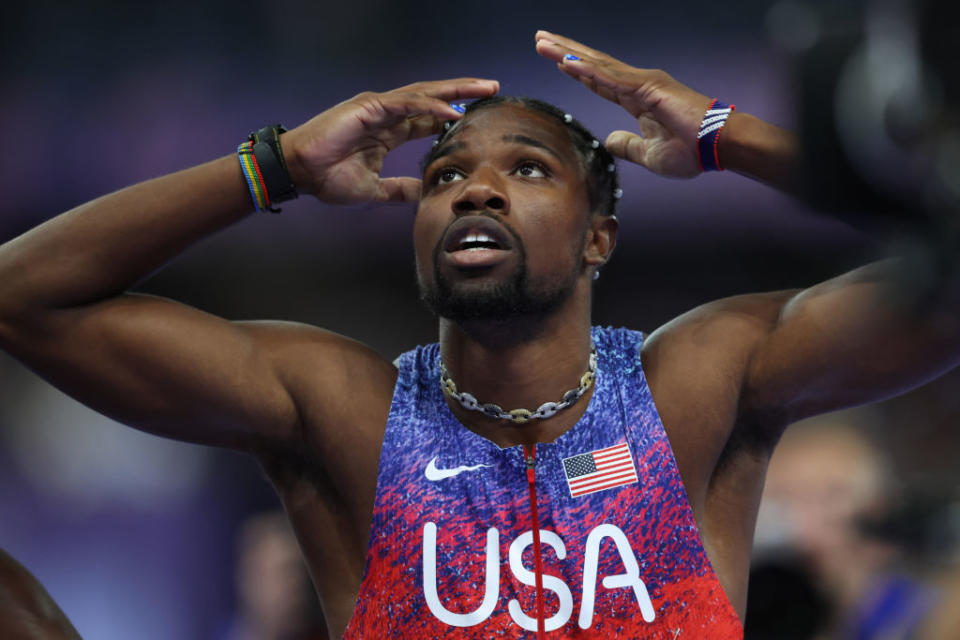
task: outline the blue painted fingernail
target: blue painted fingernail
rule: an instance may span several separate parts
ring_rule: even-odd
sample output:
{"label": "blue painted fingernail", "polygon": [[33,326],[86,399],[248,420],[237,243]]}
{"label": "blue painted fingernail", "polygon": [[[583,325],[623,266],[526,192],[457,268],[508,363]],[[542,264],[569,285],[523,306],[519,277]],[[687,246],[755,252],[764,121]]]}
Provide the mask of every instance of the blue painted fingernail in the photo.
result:
{"label": "blue painted fingernail", "polygon": [[565,60],[573,61],[577,61],[581,59],[580,58],[572,54],[566,54],[564,57]]}
{"label": "blue painted fingernail", "polygon": [[465,113],[465,106],[462,104],[457,104],[451,103],[450,106],[452,108],[456,111],[461,114]]}

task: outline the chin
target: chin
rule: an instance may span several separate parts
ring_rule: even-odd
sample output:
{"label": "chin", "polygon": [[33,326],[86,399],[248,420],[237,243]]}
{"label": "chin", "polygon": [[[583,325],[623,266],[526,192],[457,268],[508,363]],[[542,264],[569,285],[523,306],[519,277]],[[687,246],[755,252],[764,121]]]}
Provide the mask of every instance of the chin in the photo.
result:
{"label": "chin", "polygon": [[530,284],[525,267],[520,267],[506,278],[497,280],[485,279],[474,279],[452,282],[435,268],[433,282],[429,284],[421,283],[421,299],[436,315],[456,323],[499,322],[528,317],[541,317],[557,310],[570,298],[575,288],[576,280],[572,278],[538,286]]}

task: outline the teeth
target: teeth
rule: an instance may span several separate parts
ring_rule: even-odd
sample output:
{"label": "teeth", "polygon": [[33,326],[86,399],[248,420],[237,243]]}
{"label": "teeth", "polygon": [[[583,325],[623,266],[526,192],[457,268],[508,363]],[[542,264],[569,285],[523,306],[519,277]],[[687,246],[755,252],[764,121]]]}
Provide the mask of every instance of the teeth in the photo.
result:
{"label": "teeth", "polygon": [[494,242],[494,240],[487,235],[483,233],[477,234],[470,234],[463,239],[460,243],[485,242]]}
{"label": "teeth", "polygon": [[[488,243],[496,245],[497,243],[493,238],[486,234],[481,232],[482,233],[473,233],[469,234],[461,240],[460,246],[462,247],[473,244],[482,243]],[[486,248],[490,247],[468,247],[467,250],[473,250]]]}

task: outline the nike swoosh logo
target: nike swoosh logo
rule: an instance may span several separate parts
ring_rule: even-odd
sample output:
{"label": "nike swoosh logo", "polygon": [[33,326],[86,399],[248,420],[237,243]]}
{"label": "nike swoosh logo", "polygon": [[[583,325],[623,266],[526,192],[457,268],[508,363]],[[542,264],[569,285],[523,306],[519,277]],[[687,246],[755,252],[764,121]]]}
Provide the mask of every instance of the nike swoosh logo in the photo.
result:
{"label": "nike swoosh logo", "polygon": [[456,476],[465,471],[473,471],[482,468],[491,466],[492,465],[481,464],[470,466],[464,465],[448,469],[441,469],[436,467],[436,463],[437,457],[434,457],[428,464],[424,472],[427,479],[434,482]]}

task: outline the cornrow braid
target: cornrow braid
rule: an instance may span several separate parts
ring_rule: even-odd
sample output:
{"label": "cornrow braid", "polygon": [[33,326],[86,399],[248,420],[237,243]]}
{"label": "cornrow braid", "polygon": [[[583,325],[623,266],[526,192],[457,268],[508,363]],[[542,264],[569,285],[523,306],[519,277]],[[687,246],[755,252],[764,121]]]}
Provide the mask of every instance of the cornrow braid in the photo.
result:
{"label": "cornrow braid", "polygon": [[[475,111],[505,104],[516,104],[535,112],[543,114],[563,124],[575,149],[583,161],[588,177],[588,198],[591,211],[604,215],[615,215],[618,201],[623,194],[619,186],[615,160],[598,139],[585,127],[569,114],[554,105],[538,99],[522,96],[494,96],[476,101],[465,106],[464,117]],[[426,168],[432,161],[435,153],[454,129],[453,122],[448,122],[421,163],[421,170]]]}

